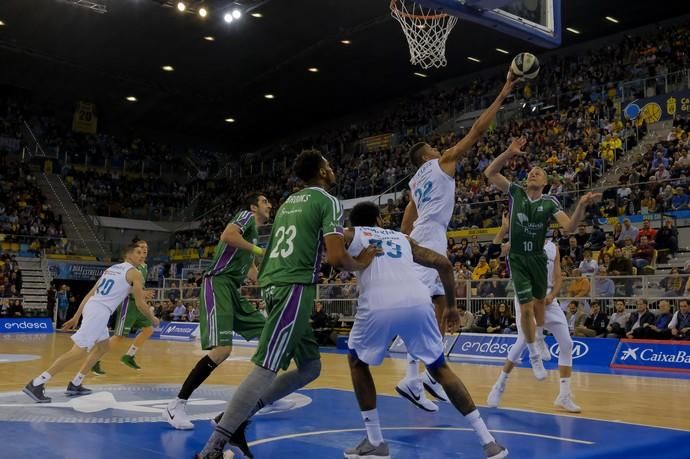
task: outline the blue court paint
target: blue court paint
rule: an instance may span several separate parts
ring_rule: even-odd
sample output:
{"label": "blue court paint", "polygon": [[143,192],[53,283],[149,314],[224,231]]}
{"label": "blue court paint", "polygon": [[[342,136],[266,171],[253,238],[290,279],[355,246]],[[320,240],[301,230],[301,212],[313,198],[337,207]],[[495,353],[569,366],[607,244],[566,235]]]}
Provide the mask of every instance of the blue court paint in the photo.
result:
{"label": "blue court paint", "polygon": [[[93,419],[76,422],[40,422],[0,421],[0,440],[3,446],[3,458],[33,457],[50,458],[87,457],[92,459],[189,458],[202,447],[212,430],[208,421],[195,421],[195,431],[175,431],[163,422],[155,422],[155,412],[146,413],[143,407],[158,408],[170,395],[166,386],[132,386],[130,397],[125,394],[129,386],[112,387],[116,400],[134,397],[139,411],[130,413],[134,422],[127,422],[126,408],[101,409],[91,414]],[[690,455],[690,432],[563,416],[502,409],[481,409],[483,416],[494,436],[509,449],[513,458],[547,459],[602,459],[633,457],[637,459],[687,459]],[[341,458],[343,449],[356,445],[365,434],[354,396],[352,392],[330,389],[313,389],[299,392],[314,402],[295,410],[257,417],[248,428],[247,435],[256,458],[304,459]],[[425,413],[399,397],[379,396],[378,408],[385,437],[390,445],[392,457],[396,459],[443,458],[483,459],[483,453],[475,435],[461,416],[448,403],[442,403],[439,413]],[[29,399],[15,393],[16,403],[26,403]],[[58,408],[67,419],[74,412],[70,409]],[[211,405],[204,407],[202,396],[198,405],[200,410],[210,411]],[[211,399],[218,395],[219,385],[214,387],[209,395]],[[99,423],[113,416],[117,417],[117,422]],[[151,416],[150,422],[141,417]]]}

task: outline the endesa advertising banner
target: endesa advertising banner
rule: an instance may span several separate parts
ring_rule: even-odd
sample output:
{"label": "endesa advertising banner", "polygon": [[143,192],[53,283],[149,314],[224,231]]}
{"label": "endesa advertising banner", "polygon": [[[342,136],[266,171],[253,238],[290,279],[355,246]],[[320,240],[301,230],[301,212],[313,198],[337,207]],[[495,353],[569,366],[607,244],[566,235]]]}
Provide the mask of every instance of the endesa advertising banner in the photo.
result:
{"label": "endesa advertising banner", "polygon": [[48,318],[5,318],[0,320],[0,333],[54,333],[52,321]]}
{"label": "endesa advertising banner", "polygon": [[619,343],[610,367],[617,368],[647,370],[690,373],[690,342],[684,341],[635,340],[622,339]]}
{"label": "endesa advertising banner", "polygon": [[517,340],[517,335],[501,335],[474,333],[462,333],[457,339],[449,354],[450,358],[457,358],[492,361],[502,361],[507,357],[508,353]]}

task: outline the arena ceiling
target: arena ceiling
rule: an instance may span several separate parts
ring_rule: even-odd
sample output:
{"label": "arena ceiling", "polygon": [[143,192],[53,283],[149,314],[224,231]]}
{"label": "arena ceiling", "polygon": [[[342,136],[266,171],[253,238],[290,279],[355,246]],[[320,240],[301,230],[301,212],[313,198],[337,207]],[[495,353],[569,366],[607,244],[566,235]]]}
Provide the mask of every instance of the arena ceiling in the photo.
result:
{"label": "arena ceiling", "polygon": [[[416,77],[399,24],[390,17],[387,0],[239,0],[233,4],[226,0],[205,0],[210,15],[203,20],[193,14],[184,14],[164,5],[167,0],[92,0],[107,4],[108,13],[100,14],[69,4],[79,0],[1,0],[0,11],[0,81],[42,93],[59,95],[71,101],[88,100],[97,103],[102,128],[120,126],[196,135],[236,148],[253,148],[302,131],[312,125],[353,112],[364,112],[383,101],[419,91],[431,84],[510,61],[511,56],[496,52],[496,46],[514,53],[525,50],[544,52],[519,40],[463,21],[455,28],[447,44],[449,65],[444,70],[426,71],[427,78]],[[689,13],[690,1],[667,1],[655,3],[641,0],[564,0],[564,24],[582,31],[580,35],[564,32],[564,46]],[[228,25],[218,16],[234,7],[263,16],[258,18],[248,14]],[[619,19],[618,25],[604,20],[605,15]],[[479,57],[480,63],[468,61],[467,56]],[[124,99],[131,95],[137,98],[135,104]],[[172,66],[174,71],[163,71],[162,66]],[[192,9],[201,5],[187,2]]]}

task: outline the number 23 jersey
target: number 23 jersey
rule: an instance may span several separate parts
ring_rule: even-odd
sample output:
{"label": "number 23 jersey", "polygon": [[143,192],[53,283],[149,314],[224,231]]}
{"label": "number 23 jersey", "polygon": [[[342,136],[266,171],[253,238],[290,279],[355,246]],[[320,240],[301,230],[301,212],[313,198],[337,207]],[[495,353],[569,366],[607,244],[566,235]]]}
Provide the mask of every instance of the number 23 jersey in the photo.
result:
{"label": "number 23 jersey", "polygon": [[399,232],[375,227],[356,227],[352,241],[348,249],[348,253],[353,256],[357,255],[365,248],[370,245],[376,245],[381,251],[367,268],[357,274],[357,283],[359,292],[358,305],[358,311],[362,311],[386,308],[400,308],[423,305],[430,302],[428,288],[419,280],[419,276],[414,268],[411,246],[404,234]]}
{"label": "number 23 jersey", "polygon": [[319,187],[308,187],[289,196],[278,210],[273,224],[269,243],[260,268],[259,286],[297,284],[314,284],[318,282],[322,255],[324,247],[323,237],[332,234],[343,235],[342,220],[343,214],[341,205],[337,199]]}

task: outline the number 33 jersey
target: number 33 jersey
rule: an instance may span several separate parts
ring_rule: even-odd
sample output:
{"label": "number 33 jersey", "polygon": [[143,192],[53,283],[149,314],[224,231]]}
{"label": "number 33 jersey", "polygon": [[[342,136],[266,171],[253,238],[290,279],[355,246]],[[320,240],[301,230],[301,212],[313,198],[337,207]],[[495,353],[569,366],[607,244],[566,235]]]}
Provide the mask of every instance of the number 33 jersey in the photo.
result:
{"label": "number 33 jersey", "polygon": [[418,216],[414,223],[414,228],[411,234],[412,238],[421,245],[442,254],[446,253],[447,242],[446,231],[453,213],[455,201],[455,179],[444,172],[437,159],[425,162],[418,170],[410,181],[409,185],[413,199],[417,209]]}
{"label": "number 33 jersey", "polygon": [[112,314],[130,293],[131,286],[126,277],[127,272],[134,267],[131,263],[125,262],[108,267],[97,282],[95,293],[88,301],[88,305],[100,306],[106,309]]}
{"label": "number 33 jersey", "polygon": [[324,245],[323,237],[333,234],[343,235],[342,220],[343,214],[341,205],[337,199],[319,187],[308,187],[289,196],[278,210],[273,224],[269,243],[260,268],[259,281],[260,286],[298,284],[314,284],[318,282]]}
{"label": "number 33 jersey", "polygon": [[419,276],[414,268],[411,246],[405,235],[399,232],[375,227],[356,227],[353,238],[347,252],[353,256],[357,255],[365,248],[370,245],[376,245],[380,250],[372,263],[364,270],[358,273],[357,282],[359,292],[358,307],[358,313],[381,308],[396,308],[417,306],[429,303],[429,297],[428,288],[419,280]]}

